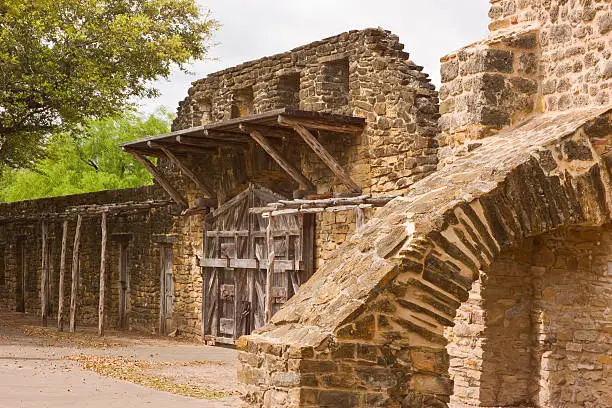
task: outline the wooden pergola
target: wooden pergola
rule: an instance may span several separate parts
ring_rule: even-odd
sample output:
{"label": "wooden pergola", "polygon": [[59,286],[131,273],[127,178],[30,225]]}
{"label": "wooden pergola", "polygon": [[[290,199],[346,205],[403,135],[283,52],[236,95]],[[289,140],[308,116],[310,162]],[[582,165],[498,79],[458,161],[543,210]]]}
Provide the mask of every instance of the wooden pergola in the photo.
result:
{"label": "wooden pergola", "polygon": [[62,238],[61,245],[58,296],[57,327],[59,331],[63,331],[64,325],[63,307],[64,301],[64,286],[66,266],[66,257],[68,241],[68,222],[76,218],[76,226],[72,254],[72,278],[69,317],[69,332],[76,332],[77,299],[79,275],[79,255],[82,220],[86,218],[101,217],[101,246],[99,283],[98,334],[103,337],[104,329],[106,268],[107,228],[107,216],[124,216],[170,205],[172,200],[150,200],[140,202],[133,201],[120,203],[84,205],[70,207],[60,212],[39,213],[34,215],[17,215],[0,217],[0,223],[41,223],[42,243],[42,250],[41,299],[41,317],[43,326],[47,326],[50,282],[50,268],[48,256],[48,224],[54,222],[62,222]]}
{"label": "wooden pergola", "polygon": [[228,120],[191,128],[157,136],[149,137],[123,144],[122,148],[133,155],[152,175],[178,205],[186,209],[189,205],[177,189],[168,181],[154,164],[145,156],[165,158],[177,166],[183,174],[191,180],[206,197],[217,198],[213,188],[186,165],[184,157],[188,155],[199,155],[221,147],[227,147],[246,150],[251,144],[256,143],[299,185],[303,195],[314,194],[317,188],[290,160],[283,156],[271,141],[275,139],[293,140],[305,143],[346,187],[351,195],[360,195],[362,189],[314,135],[319,131],[355,135],[360,134],[366,125],[364,118],[284,108],[263,113]]}

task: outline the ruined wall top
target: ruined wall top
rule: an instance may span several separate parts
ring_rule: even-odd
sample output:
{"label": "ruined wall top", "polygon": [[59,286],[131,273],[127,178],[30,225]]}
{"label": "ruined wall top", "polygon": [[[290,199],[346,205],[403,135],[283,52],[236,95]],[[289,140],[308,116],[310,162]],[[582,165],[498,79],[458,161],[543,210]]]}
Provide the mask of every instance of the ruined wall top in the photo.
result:
{"label": "ruined wall top", "polygon": [[[385,70],[391,62],[403,62],[402,67],[395,67],[401,73],[385,85],[389,90],[400,85],[408,86],[412,84],[434,93],[436,88],[431,84],[427,75],[421,72],[423,68],[411,62],[397,36],[388,31],[377,28],[350,31],[296,48],[290,51],[247,62],[209,75],[205,78],[193,82],[187,98],[179,104],[178,114],[173,126],[173,130],[229,119],[234,117],[286,107],[317,111],[364,116],[373,111],[373,106],[364,105],[364,101],[354,97],[351,91],[358,91],[361,86],[359,75],[364,74],[370,69]],[[362,108],[366,112],[355,112],[355,108]],[[410,78],[400,78],[403,71]]]}

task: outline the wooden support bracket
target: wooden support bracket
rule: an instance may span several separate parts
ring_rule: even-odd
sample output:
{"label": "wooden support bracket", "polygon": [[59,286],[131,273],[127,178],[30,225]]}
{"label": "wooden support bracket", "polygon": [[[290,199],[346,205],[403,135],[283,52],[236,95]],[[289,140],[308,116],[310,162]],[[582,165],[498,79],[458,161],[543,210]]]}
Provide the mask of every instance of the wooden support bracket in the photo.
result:
{"label": "wooden support bracket", "polygon": [[154,148],[160,149],[168,158],[172,162],[180,169],[180,171],[193,181],[200,190],[209,197],[213,198],[215,197],[214,190],[209,184],[204,181],[192,170],[188,167],[167,147],[163,145],[151,142],[148,142],[149,147]]}
{"label": "wooden support bracket", "polygon": [[267,140],[261,132],[244,125],[240,125],[240,129],[250,134],[251,138],[261,146],[277,163],[284,170],[302,187],[307,190],[316,190],[316,187],[302,173],[280,154],[276,148]]}
{"label": "wooden support bracket", "polygon": [[162,187],[178,205],[184,208],[188,208],[188,203],[174,187],[168,181],[156,167],[146,158],[139,153],[132,150],[128,150],[147,170]]}
{"label": "wooden support bracket", "polygon": [[352,193],[361,193],[362,189],[349,175],[344,169],[333,157],[310,131],[300,123],[293,121],[288,122],[281,120],[282,116],[279,116],[279,123],[285,124],[290,123],[295,130],[310,147],[314,152],[344,184]]}

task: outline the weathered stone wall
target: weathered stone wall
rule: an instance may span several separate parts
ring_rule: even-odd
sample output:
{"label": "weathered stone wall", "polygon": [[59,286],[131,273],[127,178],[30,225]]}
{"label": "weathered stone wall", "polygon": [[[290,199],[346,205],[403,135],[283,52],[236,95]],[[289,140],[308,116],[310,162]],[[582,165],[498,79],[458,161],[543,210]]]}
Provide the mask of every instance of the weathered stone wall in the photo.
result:
{"label": "weathered stone wall", "polygon": [[[194,82],[187,98],[180,103],[173,130],[183,129],[208,123],[285,107],[365,117],[368,124],[362,134],[346,136],[321,132],[318,138],[367,194],[403,193],[410,185],[435,170],[437,165],[437,93],[422,68],[410,61],[397,36],[381,29],[367,29],[345,33],[294,49],[288,52],[245,63],[213,74]],[[262,152],[257,145],[247,151],[225,149],[201,158],[200,162],[210,164],[198,170],[213,186],[222,202],[243,190],[250,180],[289,197],[296,186],[273,161]],[[298,164],[304,175],[312,181],[320,194],[347,191],[345,187],[305,144],[284,141],[277,146],[284,156]],[[316,231],[317,266],[354,231],[354,214],[326,214],[317,216]],[[162,168],[182,186],[184,194],[193,200],[197,195],[191,183],[177,175],[177,169],[162,162]]]}
{"label": "weathered stone wall", "polygon": [[612,99],[612,7],[608,0],[551,0],[491,0],[491,33],[488,39],[464,48],[441,59],[442,86],[440,90],[441,106],[441,164],[447,163],[470,148],[470,141],[495,134],[504,127],[518,123],[528,115],[551,111],[562,111],[577,107],[608,105]]}
{"label": "weathered stone wall", "polygon": [[541,85],[541,92],[547,110],[564,110],[574,107],[609,104],[612,99],[612,6],[608,0],[569,1],[561,0],[546,1],[536,0],[491,0],[492,6],[489,14],[492,20],[490,27],[491,31],[501,30],[508,26],[526,21],[535,22],[540,26],[539,42],[541,47],[541,61],[538,73],[544,79]]}
{"label": "weathered stone wall", "polygon": [[600,228],[566,228],[526,241],[519,247],[501,254],[486,273],[482,272],[470,291],[470,297],[458,310],[454,327],[448,331],[450,364],[449,371],[454,382],[454,388],[450,407],[472,406],[597,407],[608,406],[612,400],[609,377],[612,370],[609,311],[611,306],[612,279],[608,268],[612,261],[612,225],[607,224]]}
{"label": "weathered stone wall", "polygon": [[[113,240],[113,234],[132,234],[128,246],[128,266],[130,273],[130,327],[151,332],[157,330],[158,324],[160,271],[158,250],[152,242],[152,235],[172,233],[173,219],[166,206],[134,214],[108,217],[107,272],[107,286],[106,307],[107,325],[117,328],[119,315],[119,243]],[[22,245],[25,260],[26,284],[25,312],[40,315],[40,292],[42,265],[42,239],[41,222],[23,221],[2,222],[0,233],[1,266],[4,280],[0,282],[0,308],[7,310],[16,310],[17,295],[16,294],[18,273],[18,246]],[[101,217],[85,217],[82,222],[79,264],[80,276],[78,290],[77,324],[95,324],[98,318],[98,306],[101,230],[100,223]],[[160,188],[152,187],[111,191],[20,202],[0,205],[0,212],[4,216],[35,215],[43,213],[61,212],[68,207],[89,204],[103,204],[154,199],[166,199],[165,194]],[[48,238],[50,255],[51,309],[54,316],[57,312],[60,260],[62,233],[62,222],[49,222]],[[77,217],[69,221],[64,290],[64,320],[68,320],[71,285],[72,251]]]}
{"label": "weathered stone wall", "polygon": [[511,32],[506,32],[490,39],[467,47],[442,58],[441,72],[443,84],[440,91],[441,134],[439,139],[441,148],[440,155],[444,165],[446,156],[454,149],[456,154],[470,148],[469,142],[497,133],[502,128],[515,124],[534,111],[538,89],[538,32],[531,26],[523,26]]}
{"label": "weathered stone wall", "polygon": [[500,406],[517,407],[523,405],[531,407],[530,390],[537,381],[534,377],[532,363],[532,318],[533,292],[530,265],[532,258],[532,241],[528,240],[519,247],[503,252],[486,272],[481,272],[478,280],[473,284],[468,300],[461,305],[454,320],[454,326],[448,331],[446,336],[449,342],[447,348],[450,359],[449,373],[454,384],[450,407],[477,406],[495,407]]}

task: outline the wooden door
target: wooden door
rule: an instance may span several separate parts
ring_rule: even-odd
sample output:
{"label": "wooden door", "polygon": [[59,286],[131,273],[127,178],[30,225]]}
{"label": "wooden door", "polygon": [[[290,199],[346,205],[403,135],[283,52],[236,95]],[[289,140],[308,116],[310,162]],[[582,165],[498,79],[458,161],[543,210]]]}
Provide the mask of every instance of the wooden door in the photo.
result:
{"label": "wooden door", "polygon": [[164,334],[171,333],[174,329],[173,314],[174,292],[174,285],[172,269],[173,250],[171,245],[165,244],[160,247],[160,262],[161,266],[160,283],[160,333]]}
{"label": "wooden door", "polygon": [[25,252],[24,239],[22,238],[18,238],[16,246],[16,312],[25,312],[26,285],[27,269],[26,256]]}
{"label": "wooden door", "polygon": [[[266,233],[268,222],[261,214],[250,214],[249,208],[264,206],[285,198],[267,189],[253,185],[207,216],[204,237],[203,281],[202,298],[202,334],[206,341],[233,344],[237,338],[265,325],[266,283],[268,252]],[[301,284],[312,275],[314,238],[314,224],[311,217],[298,214],[275,217],[272,234],[275,254],[272,294],[272,311],[276,312],[298,289]]]}
{"label": "wooden door", "polygon": [[119,293],[119,329],[125,329],[129,328],[129,300],[130,276],[128,266],[128,244],[123,242],[120,244],[119,263],[119,278],[120,282]]}

